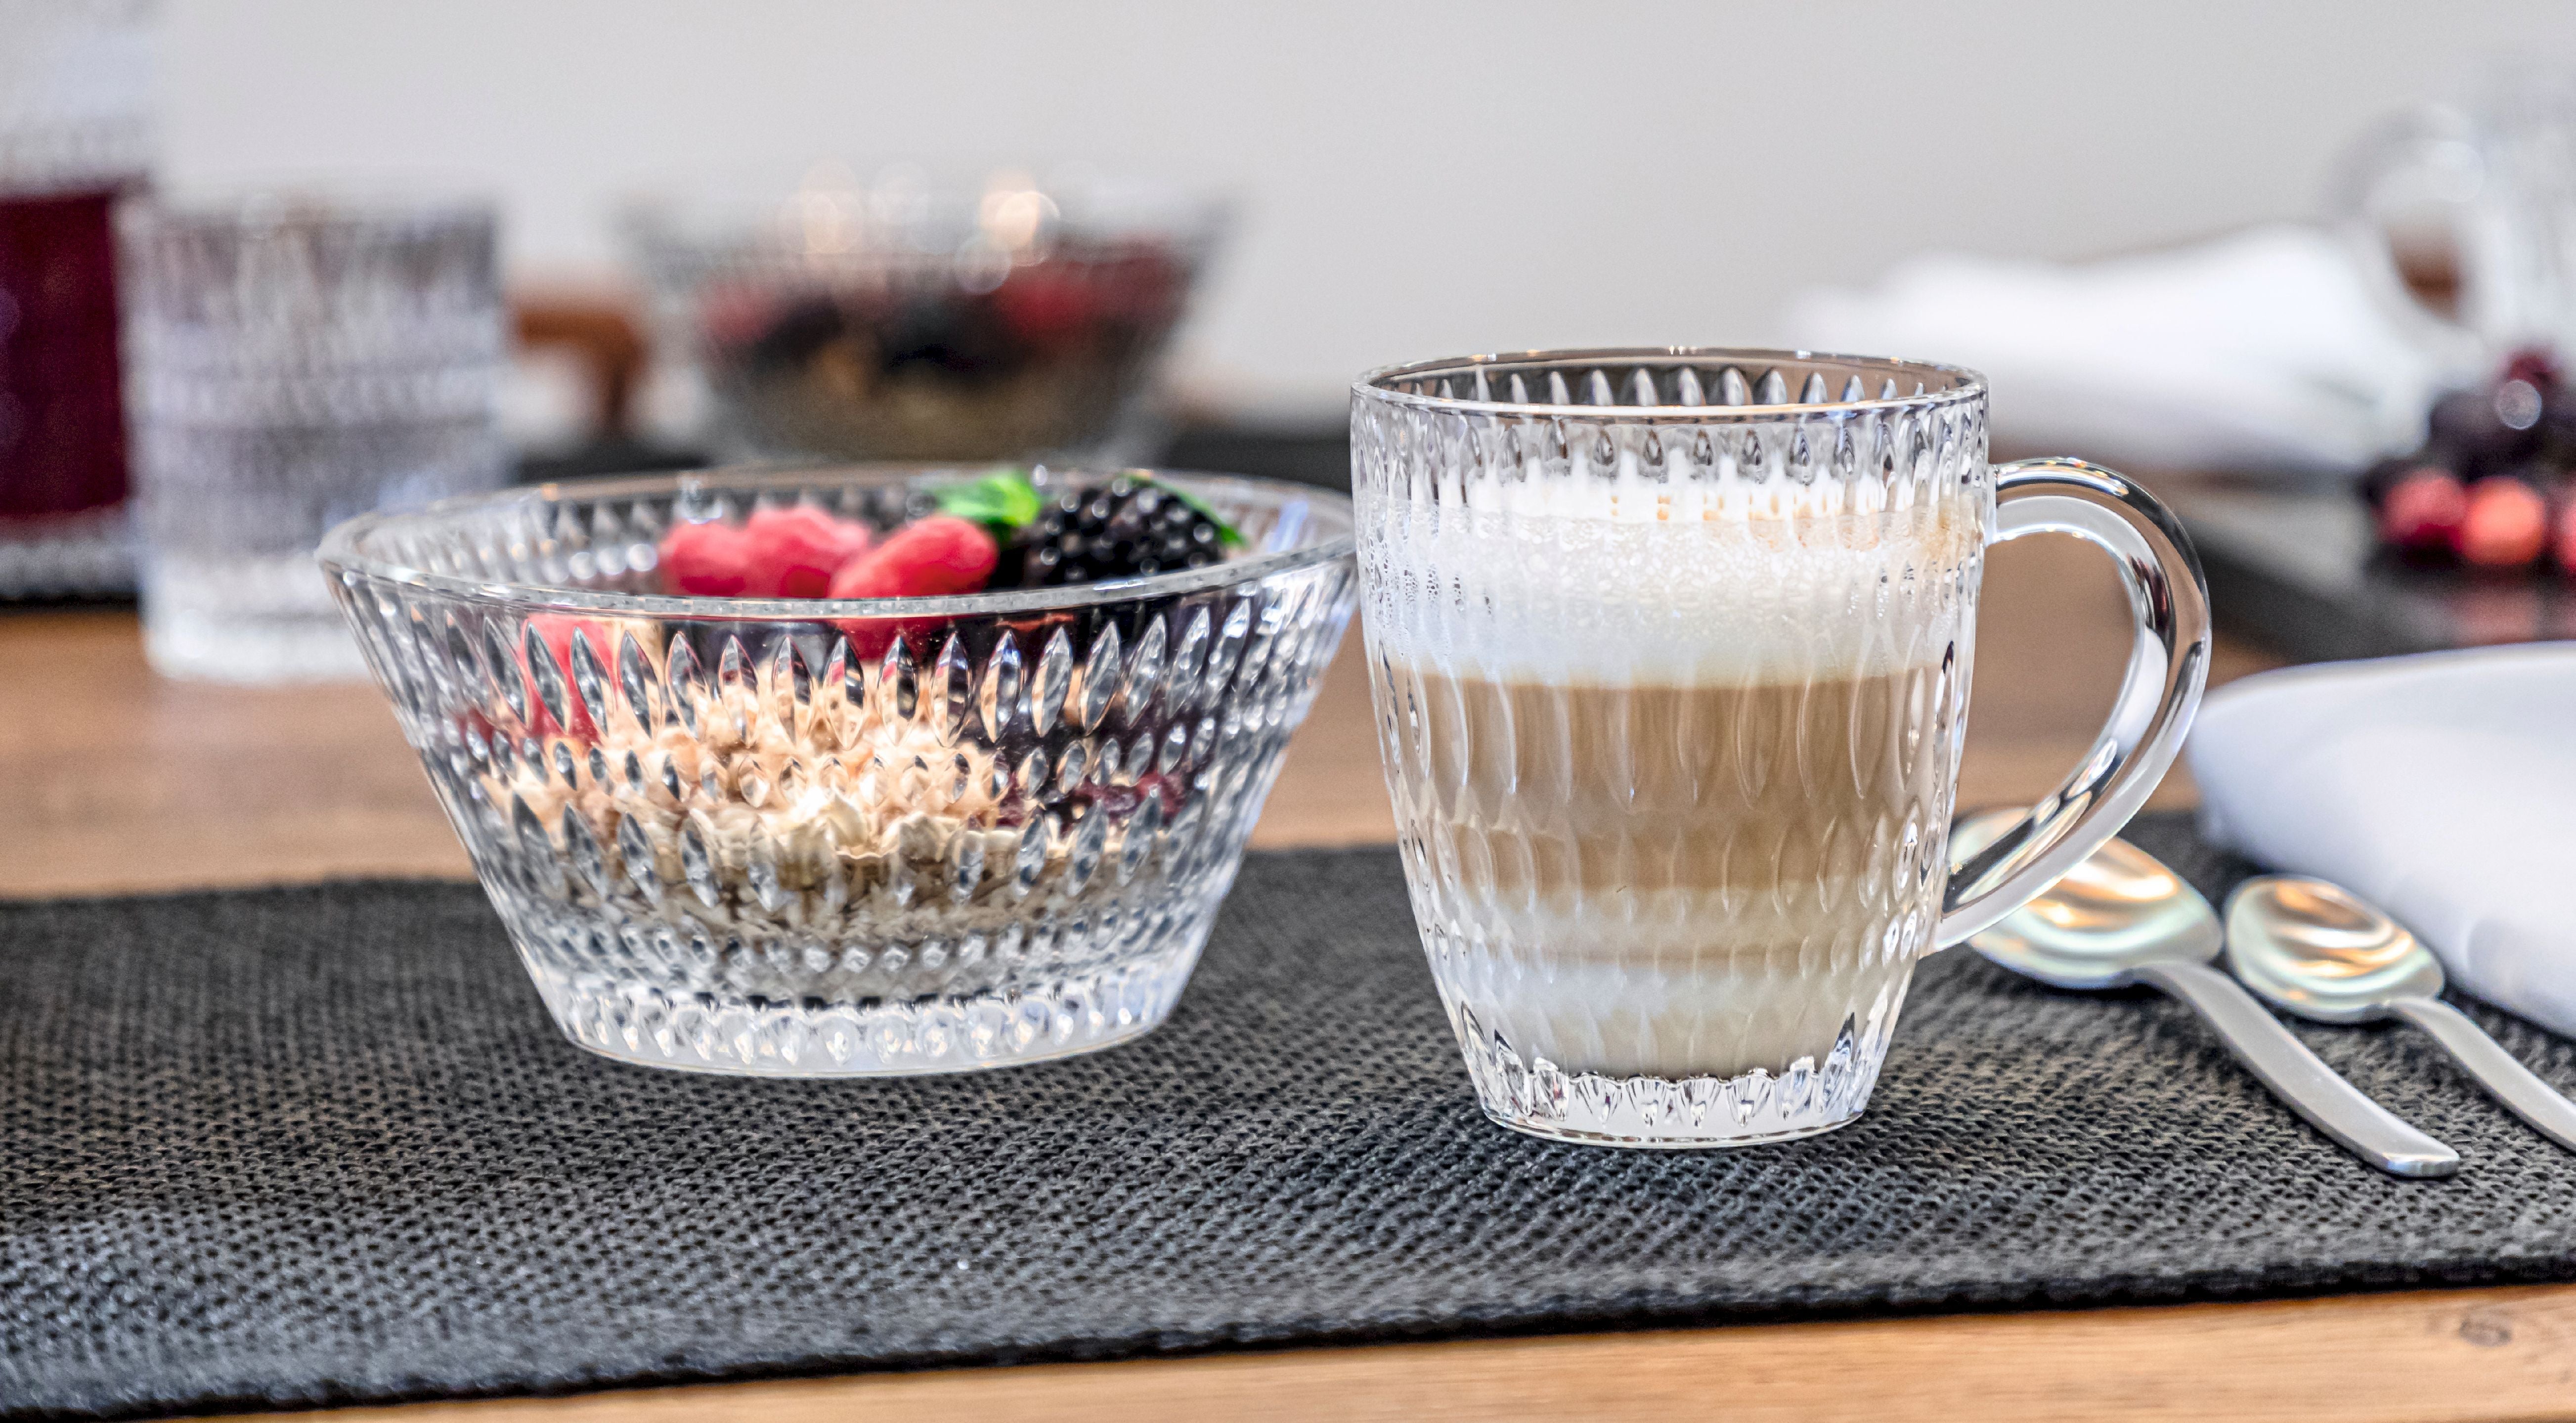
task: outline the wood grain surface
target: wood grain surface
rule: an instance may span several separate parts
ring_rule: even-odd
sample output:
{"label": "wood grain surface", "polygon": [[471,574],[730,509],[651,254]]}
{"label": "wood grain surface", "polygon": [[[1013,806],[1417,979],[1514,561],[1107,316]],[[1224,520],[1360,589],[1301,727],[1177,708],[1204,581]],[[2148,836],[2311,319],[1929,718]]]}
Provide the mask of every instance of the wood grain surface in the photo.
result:
{"label": "wood grain surface", "polygon": [[[380,694],[365,684],[249,689],[158,679],[144,662],[137,620],[121,611],[0,613],[0,850],[0,896],[87,894],[382,874],[470,877],[470,867]],[[2128,656],[2125,605],[2102,559],[2064,539],[2006,545],[1993,554],[1983,601],[1962,804],[1988,804],[2042,795],[2084,756]],[[1253,840],[1259,846],[1389,842],[1395,831],[1378,759],[1356,626],[1295,741]],[[2218,681],[2270,663],[2257,649],[2222,642],[2214,671]],[[2189,804],[2189,778],[2177,770],[2155,803]]]}
{"label": "wood grain surface", "polygon": [[2576,1288],[2399,1293],[2365,1298],[1757,1326],[1224,1355],[1178,1360],[938,1371],[604,1393],[584,1397],[336,1411],[315,1415],[316,1423],[833,1423],[883,1419],[1042,1419],[1076,1423],[1320,1419],[1356,1423],[1433,1419],[1601,1420],[1605,1423],[1794,1423],[1976,1420],[1980,1423],[2291,1423],[2458,1423],[2576,1418]]}
{"label": "wood grain surface", "polygon": [[[1529,1418],[1815,1420],[1897,1418],[2359,1420],[2576,1419],[2576,1286],[2350,1296],[2324,1300],[1938,1317],[1231,1354],[1189,1359],[902,1373],[341,1412],[327,1417],[401,1423],[587,1423],[595,1419],[817,1420],[939,1416],[1092,1420]],[[248,690],[164,681],[148,672],[133,616],[115,611],[0,614],[0,895],[86,894],[367,874],[466,875],[468,866],[381,699],[367,686]],[[2046,791],[2086,750],[2126,658],[2125,608],[2100,559],[2059,539],[1997,549],[1986,582],[1963,804],[2024,800]],[[1375,842],[1392,838],[1355,631],[1294,745],[1255,841],[1270,846]],[[2259,649],[2223,642],[2214,669],[2219,681],[2271,664]],[[2178,772],[2156,803],[2188,805],[2189,780]]]}

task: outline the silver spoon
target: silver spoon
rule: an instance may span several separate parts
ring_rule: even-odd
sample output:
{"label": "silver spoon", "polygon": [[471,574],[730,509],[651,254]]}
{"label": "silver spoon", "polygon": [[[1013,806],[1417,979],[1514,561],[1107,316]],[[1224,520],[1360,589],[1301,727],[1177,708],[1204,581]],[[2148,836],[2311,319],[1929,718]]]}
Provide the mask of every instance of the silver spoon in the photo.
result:
{"label": "silver spoon", "polygon": [[[2333,1072],[2244,990],[2212,965],[2222,949],[2220,922],[2209,902],[2172,870],[2127,842],[2115,838],[2035,899],[1968,943],[1983,956],[2008,969],[2056,987],[2088,991],[2149,984],[2189,1004],[2214,1029],[2239,1061],[2312,1126],[2379,1169],[2403,1177],[2445,1176],[2458,1170],[2458,1153],[2399,1119]],[[2019,818],[2010,812],[1989,812],[1962,822],[1950,836],[1953,862],[1972,855]]]}
{"label": "silver spoon", "polygon": [[2409,931],[2372,906],[2331,883],[2311,878],[2274,876],[2247,881],[2229,897],[2226,916],[2228,962],[2239,978],[2259,995],[2291,1013],[2323,1023],[2350,1024],[2397,1017],[2427,1031],[2498,1101],[2558,1145],[2576,1151],[2576,1106],[2519,1062],[2465,1015],[2438,998],[2446,982],[2439,962]]}

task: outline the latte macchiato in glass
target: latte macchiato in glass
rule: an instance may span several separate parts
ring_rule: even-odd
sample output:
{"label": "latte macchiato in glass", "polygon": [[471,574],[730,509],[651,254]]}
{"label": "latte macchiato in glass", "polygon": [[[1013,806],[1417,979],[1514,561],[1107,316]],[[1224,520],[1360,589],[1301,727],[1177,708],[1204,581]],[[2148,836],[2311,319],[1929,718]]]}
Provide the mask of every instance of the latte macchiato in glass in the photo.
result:
{"label": "latte macchiato in glass", "polygon": [[[1949,368],[1740,353],[1610,352],[1436,364],[1381,374],[1356,388],[1354,458],[1371,679],[1415,912],[1484,1109],[1508,1126],[1577,1140],[1662,1146],[1757,1141],[1821,1131],[1857,1115],[1875,1082],[1915,960],[1957,933],[1944,853],[1967,707],[1978,586],[1998,482],[1985,463],[1981,385]],[[2091,831],[2060,815],[2059,841]],[[2167,688],[2138,687],[2146,711]]]}

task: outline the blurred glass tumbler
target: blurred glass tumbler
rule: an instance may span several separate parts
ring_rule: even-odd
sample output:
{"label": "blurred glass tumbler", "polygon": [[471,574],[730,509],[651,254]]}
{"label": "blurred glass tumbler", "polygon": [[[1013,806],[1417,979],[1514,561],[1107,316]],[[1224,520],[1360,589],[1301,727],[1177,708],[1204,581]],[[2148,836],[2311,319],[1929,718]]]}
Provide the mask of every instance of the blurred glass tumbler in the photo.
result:
{"label": "blurred glass tumbler", "polygon": [[[1373,695],[1418,927],[1484,1111],[1503,1126],[1574,1142],[1675,1148],[1780,1141],[1834,1128],[1858,1116],[1877,1077],[1916,958],[1990,926],[2112,836],[2151,791],[2180,745],[2204,685],[2209,641],[2205,586],[2185,537],[2164,506],[2120,475],[2066,459],[1988,466],[1983,378],[1931,363],[1715,349],[1641,348],[1463,358],[1380,370],[1354,385],[1352,421],[1358,547]],[[2130,595],[2139,637],[2111,720],[2084,765],[1996,846],[1951,874],[1945,851],[1971,684],[1976,599],[1987,545],[2034,532],[2074,533],[2112,555]]]}
{"label": "blurred glass tumbler", "polygon": [[140,207],[125,226],[126,262],[133,284],[129,394],[134,416],[146,650],[162,673],[247,683],[362,676],[366,670],[312,558],[324,530],[356,514],[498,487],[507,469],[495,415],[505,333],[492,211],[476,205],[349,205],[263,197],[221,207]]}
{"label": "blurred glass tumbler", "polygon": [[1339,494],[1263,480],[1169,476],[1244,535],[1239,556],[1213,566],[1075,586],[875,601],[673,597],[660,592],[656,541],[676,520],[739,522],[756,507],[808,503],[888,529],[970,470],[865,468],[672,476],[529,488],[355,520],[332,533],[321,554],[350,621],[543,998],[567,1037],[597,1053],[642,1065],[773,1076],[864,1076],[1004,1067],[1103,1048],[1149,1031],[1167,1016],[1191,972],[1275,774],[1352,610],[1349,502]]}

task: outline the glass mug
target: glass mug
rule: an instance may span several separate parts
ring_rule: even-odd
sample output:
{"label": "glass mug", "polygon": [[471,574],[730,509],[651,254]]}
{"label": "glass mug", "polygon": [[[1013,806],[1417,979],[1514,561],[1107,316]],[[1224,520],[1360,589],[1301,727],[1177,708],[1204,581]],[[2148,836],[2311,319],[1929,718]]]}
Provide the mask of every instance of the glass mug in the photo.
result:
{"label": "glass mug", "polygon": [[[1389,367],[1354,383],[1352,433],[1360,576],[1372,691],[1412,904],[1434,975],[1484,1111],[1501,1125],[1557,1140],[1666,1148],[1795,1139],[1850,1122],[1867,1104],[1917,957],[1989,928],[2108,840],[2147,797],[2177,752],[2204,688],[2210,642],[2205,583],[2185,535],[2163,505],[2123,476],[2069,459],[1988,466],[1983,378],[1933,363],[1753,350],[1634,348],[1482,356]],[[2115,709],[2085,762],[2007,834],[1954,871],[1945,854],[1969,695],[1982,556],[1989,544],[2038,532],[2072,533],[2111,554],[2130,597],[2138,635]]]}
{"label": "glass mug", "polygon": [[[2364,272],[2400,326],[2459,379],[2483,379],[2517,347],[2536,346],[2576,360],[2576,79],[2558,72],[2496,73],[2476,106],[2421,105],[2401,112],[2374,129],[2343,155],[2338,183],[2345,233],[2359,244]],[[2451,287],[2449,311],[2417,301],[2405,273],[2420,266],[2431,285]]]}

